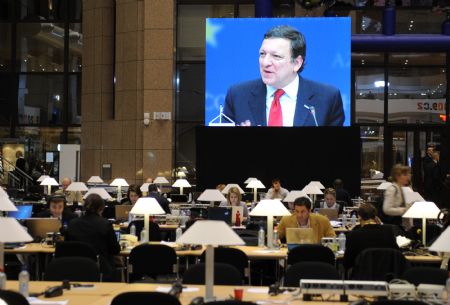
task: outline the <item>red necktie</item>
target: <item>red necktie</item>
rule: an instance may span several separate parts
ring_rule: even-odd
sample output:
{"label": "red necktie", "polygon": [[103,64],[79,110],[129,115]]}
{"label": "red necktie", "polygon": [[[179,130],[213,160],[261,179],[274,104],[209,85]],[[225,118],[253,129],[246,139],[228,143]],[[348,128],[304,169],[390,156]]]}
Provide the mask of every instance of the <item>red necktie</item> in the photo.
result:
{"label": "red necktie", "polygon": [[283,126],[283,121],[282,108],[280,102],[280,97],[285,93],[283,89],[277,89],[275,92],[273,101],[272,102],[269,115],[268,126]]}

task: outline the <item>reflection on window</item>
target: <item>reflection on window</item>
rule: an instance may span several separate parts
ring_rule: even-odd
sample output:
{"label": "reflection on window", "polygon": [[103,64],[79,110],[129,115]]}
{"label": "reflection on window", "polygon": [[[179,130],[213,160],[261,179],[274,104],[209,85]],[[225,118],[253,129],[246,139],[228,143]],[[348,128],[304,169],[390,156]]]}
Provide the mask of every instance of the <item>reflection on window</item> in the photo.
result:
{"label": "reflection on window", "polygon": [[7,23],[0,23],[0,71],[9,71],[11,63],[11,24]]}
{"label": "reflection on window", "polygon": [[[396,15],[396,33],[401,34],[441,34],[441,25],[446,19],[445,13],[437,11],[429,10],[419,10],[415,9],[413,10],[397,10]],[[430,0],[429,3],[432,4]]]}
{"label": "reflection on window", "polygon": [[27,72],[62,72],[64,65],[64,24],[44,23],[27,23],[21,24],[19,23],[17,27],[18,31],[17,56],[19,61],[18,68],[20,71]]}
{"label": "reflection on window", "polygon": [[360,128],[360,134],[362,143],[361,168],[362,169],[361,176],[363,178],[371,178],[377,171],[382,173],[384,164],[384,132],[383,127],[377,127],[365,126]]}
{"label": "reflection on window", "polygon": [[370,52],[360,53],[352,52],[352,67],[359,66],[382,65],[384,64],[384,54],[382,53],[368,53]]}
{"label": "reflection on window", "polygon": [[445,122],[445,110],[446,76],[445,69],[441,68],[393,68],[389,70],[389,82],[388,87],[389,93],[388,114],[390,123],[421,124],[427,123],[442,124]]}
{"label": "reflection on window", "polygon": [[352,34],[380,34],[382,31],[382,10],[368,10],[362,9],[364,10],[337,10],[336,12],[339,17],[347,17],[347,16],[351,17],[352,23]]}
{"label": "reflection on window", "polygon": [[82,14],[82,0],[71,0],[68,2],[69,8],[69,20],[81,20]]}
{"label": "reflection on window", "polygon": [[446,66],[446,53],[390,53],[389,56],[389,65],[398,65],[403,67],[408,66]]}
{"label": "reflection on window", "polygon": [[68,105],[69,109],[68,114],[69,115],[68,122],[70,124],[81,124],[81,101],[80,97],[81,89],[81,75],[79,74],[69,75],[69,98]]}
{"label": "reflection on window", "polygon": [[0,74],[0,125],[10,125],[14,111],[14,106],[11,101],[12,92],[11,90],[14,86],[14,77],[8,74]]}
{"label": "reflection on window", "polygon": [[81,127],[69,127],[68,130],[68,139],[67,144],[81,144]]}
{"label": "reflection on window", "polygon": [[32,125],[37,124],[61,124],[63,115],[63,76],[59,75],[20,75],[19,79],[18,102],[18,108],[19,124],[28,124]]}
{"label": "reflection on window", "polygon": [[191,145],[195,142],[195,132],[197,123],[177,123],[175,133],[176,137],[176,154],[175,158],[176,162],[176,167],[186,167],[188,172],[188,176],[194,179],[195,175],[195,166],[196,154],[195,145]]}
{"label": "reflection on window", "polygon": [[383,123],[384,119],[384,74],[383,69],[369,68],[359,68],[355,70],[355,111],[356,117],[355,122],[360,123]]}
{"label": "reflection on window", "polygon": [[209,100],[210,96],[205,96],[205,64],[179,64],[177,71],[177,94],[178,92],[176,107],[176,119],[179,121],[197,121],[204,122],[205,106],[205,98]]}
{"label": "reflection on window", "polygon": [[64,18],[65,6],[66,0],[18,0],[20,18],[27,20],[60,20]]}
{"label": "reflection on window", "polygon": [[70,24],[69,31],[69,56],[68,60],[69,66],[69,72],[77,72],[81,71],[82,63],[83,36],[81,27],[81,23],[74,23]]}

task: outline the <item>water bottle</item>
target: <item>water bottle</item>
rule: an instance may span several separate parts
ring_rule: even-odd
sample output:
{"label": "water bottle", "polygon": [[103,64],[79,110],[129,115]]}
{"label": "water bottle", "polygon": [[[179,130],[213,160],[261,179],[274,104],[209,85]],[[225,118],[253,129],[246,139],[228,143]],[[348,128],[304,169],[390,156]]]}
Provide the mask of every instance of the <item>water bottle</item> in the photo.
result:
{"label": "water bottle", "polygon": [[356,226],[356,216],[354,213],[351,218],[351,224],[352,226]]}
{"label": "water bottle", "polygon": [[0,290],[2,290],[6,289],[6,285],[7,277],[5,273],[0,269]]}
{"label": "water bottle", "polygon": [[145,243],[149,241],[146,240],[146,230],[144,229],[143,228],[140,234],[140,239],[141,243]]}
{"label": "water bottle", "polygon": [[275,228],[273,232],[273,248],[278,248],[278,232],[276,228]]}
{"label": "water bottle", "polygon": [[132,224],[130,228],[130,235],[136,236],[136,228],[134,224]]}
{"label": "water bottle", "polygon": [[22,270],[19,274],[18,278],[19,282],[19,291],[25,298],[29,297],[29,284],[30,276],[27,270],[26,266],[23,266]]}
{"label": "water bottle", "polygon": [[342,217],[342,226],[345,227],[347,226],[347,215],[344,213]]}
{"label": "water bottle", "polygon": [[339,235],[338,239],[339,245],[339,251],[343,253],[344,252],[345,252],[346,239],[346,235],[345,234],[341,232]]}
{"label": "water bottle", "polygon": [[183,232],[182,233],[182,229],[181,226],[178,226],[176,230],[176,241],[181,237]]}
{"label": "water bottle", "polygon": [[263,228],[261,226],[260,229],[258,233],[258,247],[265,247],[265,232]]}

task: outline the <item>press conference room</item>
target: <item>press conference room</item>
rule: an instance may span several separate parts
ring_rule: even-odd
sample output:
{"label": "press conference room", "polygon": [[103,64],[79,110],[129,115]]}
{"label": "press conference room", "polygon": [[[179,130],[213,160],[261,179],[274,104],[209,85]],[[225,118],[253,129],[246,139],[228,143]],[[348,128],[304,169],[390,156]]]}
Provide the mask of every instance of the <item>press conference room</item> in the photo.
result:
{"label": "press conference room", "polygon": [[331,304],[418,305],[450,303],[450,105],[448,97],[450,34],[450,0],[43,0],[0,0],[0,305],[45,304],[93,305],[152,304],[172,305]]}

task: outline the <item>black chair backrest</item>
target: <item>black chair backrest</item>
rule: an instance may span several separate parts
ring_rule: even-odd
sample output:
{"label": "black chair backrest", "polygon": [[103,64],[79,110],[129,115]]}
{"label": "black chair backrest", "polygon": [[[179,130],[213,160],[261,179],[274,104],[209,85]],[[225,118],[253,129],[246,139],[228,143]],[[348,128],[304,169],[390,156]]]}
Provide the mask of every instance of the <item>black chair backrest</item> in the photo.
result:
{"label": "black chair backrest", "polygon": [[398,278],[410,267],[409,263],[399,250],[386,248],[369,248],[362,251],[357,257],[355,261],[355,265],[352,271],[351,278],[357,280],[382,281],[386,281],[388,282],[394,278]]}
{"label": "black chair backrest", "polygon": [[206,305],[256,305],[256,303],[244,301],[230,300],[224,300],[222,301],[213,301],[205,303],[203,304]]}
{"label": "black chair backrest", "polygon": [[53,259],[47,266],[45,271],[45,275],[44,277],[46,281],[60,281],[64,280],[75,281],[82,281],[95,282],[100,280],[100,271],[98,266],[96,262],[91,259],[83,257],[63,257]]}
{"label": "black chair backrest", "polygon": [[286,272],[284,281],[284,285],[290,287],[299,287],[299,283],[300,279],[315,279],[338,280],[341,278],[337,269],[333,266],[327,263],[319,262],[301,262],[293,265],[288,268]]}
{"label": "black chair backrest", "polygon": [[[228,264],[218,263],[214,263],[214,285],[242,285],[242,277],[239,271],[233,266]],[[183,284],[192,284],[205,285],[205,266],[204,262],[199,264],[196,264],[187,269],[183,276]]]}
{"label": "black chair backrest", "polygon": [[133,281],[139,280],[147,276],[155,278],[160,275],[164,275],[173,274],[173,266],[177,263],[177,258],[175,250],[169,246],[157,244],[142,244],[132,249],[129,256],[129,262],[132,266],[130,274],[130,280]]}
{"label": "black chair backrest", "polygon": [[97,262],[97,254],[94,248],[89,244],[83,242],[75,241],[65,241],[56,243],[55,250],[55,258],[68,257],[84,257],[89,258]]}
{"label": "black chair backrest", "polygon": [[376,301],[369,303],[372,305],[427,305],[428,303],[423,302],[419,301],[407,300],[379,300],[381,301]]}
{"label": "black chair backrest", "polygon": [[335,258],[334,254],[330,248],[321,245],[315,244],[302,244],[289,251],[288,256],[288,265],[292,265],[299,262],[311,261],[322,262],[327,263],[334,266],[335,264]]}
{"label": "black chair backrest", "polygon": [[0,290],[0,299],[6,302],[6,304],[11,305],[29,305],[29,303],[25,297],[19,293],[14,291],[8,290]]}
{"label": "black chair backrest", "polygon": [[102,213],[103,218],[108,219],[115,219],[115,205],[106,205]]}
{"label": "black chair backrest", "polygon": [[448,277],[448,271],[441,269],[437,267],[413,267],[405,271],[402,278],[415,285],[426,284],[445,285]]}
{"label": "black chair backrest", "polygon": [[[231,248],[219,247],[214,250],[214,259],[215,263],[222,263],[231,265],[235,267],[240,271],[242,277],[245,277],[245,270],[248,266],[248,258],[246,254],[242,251],[235,248]],[[205,250],[200,258],[200,262],[205,262]]]}
{"label": "black chair backrest", "polygon": [[[158,224],[150,220],[149,225],[149,233],[150,241],[161,241],[161,231]],[[144,220],[135,220],[130,223],[129,224],[127,229],[126,230],[127,234],[129,234],[129,230],[134,223],[136,230],[136,234],[139,238],[141,232],[144,227]]]}
{"label": "black chair backrest", "polygon": [[118,295],[113,298],[111,305],[119,305],[142,304],[155,304],[160,305],[158,304],[171,305],[181,305],[178,299],[174,296],[170,295],[166,293],[158,292],[126,292]]}
{"label": "black chair backrest", "polygon": [[258,244],[258,231],[256,230],[251,230],[245,229],[247,230],[235,230],[235,231],[244,241],[247,246],[257,246]]}

